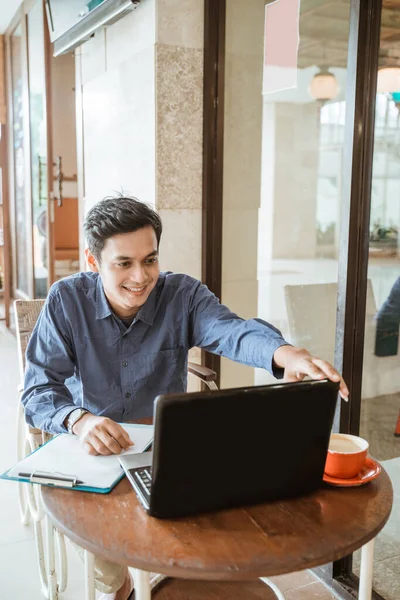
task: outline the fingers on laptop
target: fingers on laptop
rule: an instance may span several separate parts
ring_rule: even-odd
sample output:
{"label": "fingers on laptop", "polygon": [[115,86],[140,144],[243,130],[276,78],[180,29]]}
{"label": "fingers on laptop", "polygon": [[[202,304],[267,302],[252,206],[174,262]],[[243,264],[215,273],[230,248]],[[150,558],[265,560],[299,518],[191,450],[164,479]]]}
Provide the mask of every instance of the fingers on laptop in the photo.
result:
{"label": "fingers on laptop", "polygon": [[328,377],[331,381],[340,382],[339,392],[342,398],[346,401],[348,400],[349,392],[348,388],[344,380],[335,368],[329,363],[321,359],[317,358],[312,358],[312,362],[319,368],[322,373],[324,377]]}
{"label": "fingers on laptop", "polygon": [[285,372],[285,381],[301,381],[307,376],[315,380],[327,378],[335,382],[340,382],[339,391],[342,398],[346,401],[348,401],[349,391],[343,379],[334,367],[329,363],[321,359],[309,355],[309,356],[302,357],[301,361],[296,364],[296,372]]}

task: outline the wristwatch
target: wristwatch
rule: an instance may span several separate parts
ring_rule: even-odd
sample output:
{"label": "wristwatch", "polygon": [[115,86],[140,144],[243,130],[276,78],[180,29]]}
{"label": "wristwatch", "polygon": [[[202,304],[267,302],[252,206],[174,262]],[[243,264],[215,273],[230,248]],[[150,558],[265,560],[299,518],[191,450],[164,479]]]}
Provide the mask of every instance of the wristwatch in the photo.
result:
{"label": "wristwatch", "polygon": [[82,408],[79,408],[74,410],[69,414],[67,424],[67,429],[69,434],[73,434],[73,430],[72,432],[73,427],[76,423],[82,416],[88,412],[88,411]]}

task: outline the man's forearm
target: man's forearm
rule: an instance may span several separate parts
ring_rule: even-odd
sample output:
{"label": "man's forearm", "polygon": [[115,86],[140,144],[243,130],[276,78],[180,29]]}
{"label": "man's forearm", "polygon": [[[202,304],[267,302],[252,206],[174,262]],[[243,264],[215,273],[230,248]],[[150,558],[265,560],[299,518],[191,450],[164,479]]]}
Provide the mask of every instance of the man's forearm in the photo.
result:
{"label": "man's forearm", "polygon": [[32,426],[54,434],[67,432],[63,423],[72,410],[76,408],[71,397],[62,394],[52,389],[41,389],[39,392],[37,388],[33,387],[24,391],[21,400],[25,410],[25,420],[27,424]]}

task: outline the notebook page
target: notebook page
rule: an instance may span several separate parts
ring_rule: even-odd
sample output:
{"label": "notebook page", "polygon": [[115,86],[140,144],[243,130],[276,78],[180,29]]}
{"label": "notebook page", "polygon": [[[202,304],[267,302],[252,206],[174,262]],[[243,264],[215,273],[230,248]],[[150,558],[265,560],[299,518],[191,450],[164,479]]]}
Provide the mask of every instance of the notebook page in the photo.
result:
{"label": "notebook page", "polygon": [[[121,475],[121,468],[116,455],[106,456],[90,456],[82,446],[78,437],[65,434],[61,434],[21,461],[8,472],[8,476],[17,477],[19,473],[24,472],[31,473],[35,471],[41,471],[54,475],[58,474],[75,477],[83,481],[82,485],[90,487],[109,488]],[[154,430],[153,426],[121,424],[128,433],[135,445],[123,454],[130,454],[142,452],[153,438]]]}

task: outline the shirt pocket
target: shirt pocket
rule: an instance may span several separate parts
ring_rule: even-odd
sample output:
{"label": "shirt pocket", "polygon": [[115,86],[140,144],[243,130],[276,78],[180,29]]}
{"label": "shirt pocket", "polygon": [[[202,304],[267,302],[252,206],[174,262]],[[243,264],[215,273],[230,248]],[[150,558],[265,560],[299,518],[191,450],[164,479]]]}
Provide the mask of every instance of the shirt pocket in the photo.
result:
{"label": "shirt pocket", "polygon": [[136,387],[142,387],[146,382],[159,390],[159,393],[166,392],[175,387],[178,382],[185,381],[187,373],[187,350],[181,347],[166,349],[148,353],[139,363],[135,375]]}

